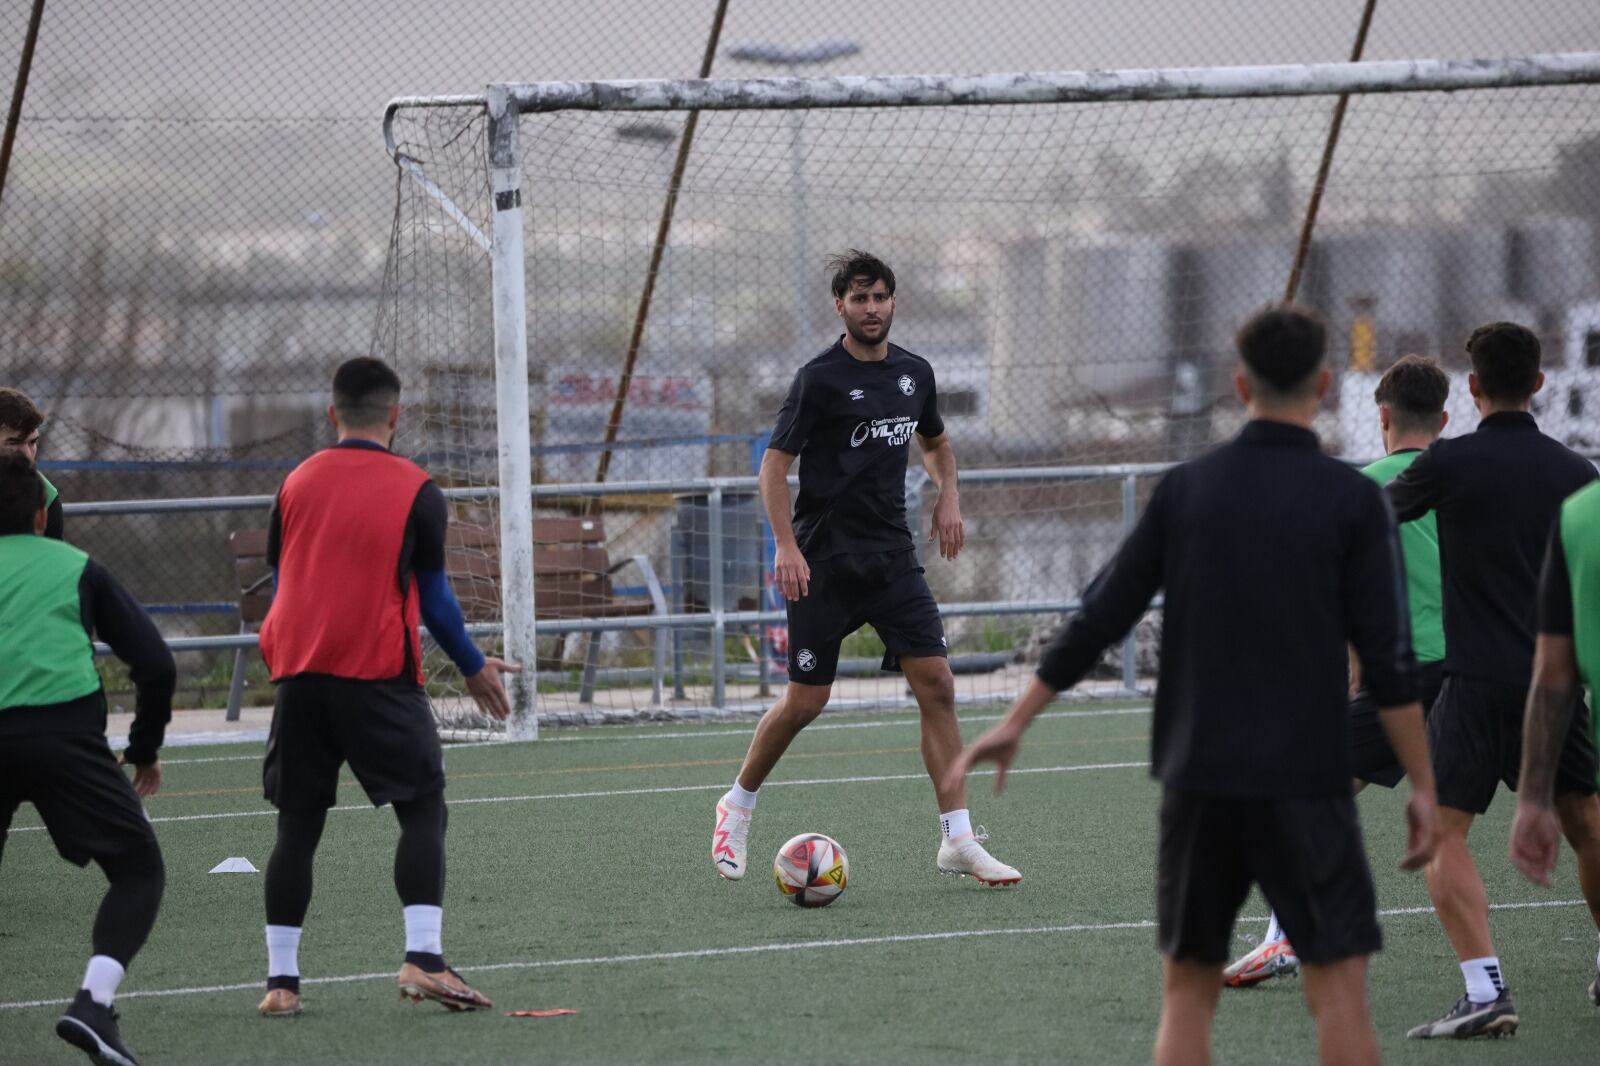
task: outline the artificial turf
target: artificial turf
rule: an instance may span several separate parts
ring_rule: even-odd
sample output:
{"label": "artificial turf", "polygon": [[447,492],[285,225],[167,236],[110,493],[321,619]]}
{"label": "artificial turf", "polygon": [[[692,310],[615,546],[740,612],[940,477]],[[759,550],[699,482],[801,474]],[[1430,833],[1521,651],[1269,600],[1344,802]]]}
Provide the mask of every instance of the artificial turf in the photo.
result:
{"label": "artificial turf", "polygon": [[[767,1062],[801,1056],[839,1062],[1148,1062],[1157,1017],[1160,967],[1152,923],[1157,789],[1145,771],[1149,715],[1137,707],[1063,707],[1029,732],[1019,773],[999,798],[976,778],[970,804],[995,853],[1024,872],[1018,889],[992,889],[935,874],[936,810],[921,766],[914,714],[827,717],[800,737],[761,796],[748,878],[724,883],[709,865],[712,806],[735,772],[753,723],[689,724],[552,732],[536,744],[451,748],[445,953],[497,1007],[472,1016],[398,1003],[393,977],[403,945],[390,872],[396,830],[391,812],[371,810],[348,780],[323,838],[301,956],[306,1012],[298,1018],[263,1020],[254,1011],[264,977],[260,875],[207,873],[221,859],[241,855],[264,867],[275,824],[259,793],[259,746],[169,750],[165,789],[148,804],[167,860],[168,891],[156,930],[122,988],[123,1034],[145,1063]],[[1593,973],[1596,936],[1565,857],[1553,894],[1524,884],[1503,857],[1511,803],[1502,795],[1473,842],[1497,910],[1491,923],[1524,1023],[1518,1037],[1487,1046],[1407,1043],[1405,1029],[1444,1012],[1460,992],[1460,975],[1418,878],[1394,871],[1403,838],[1400,794],[1372,790],[1360,800],[1383,909],[1423,911],[1386,917],[1387,948],[1372,966],[1372,1003],[1386,1062],[1594,1063],[1600,1060],[1600,1012],[1582,994]],[[102,877],[61,863],[26,806],[14,822],[0,874],[0,1063],[80,1062],[51,1031],[59,1005],[14,1005],[69,997],[80,978]],[[1313,1062],[1314,1034],[1293,979],[1224,995],[1215,1033],[1218,1063]],[[836,906],[804,911],[782,900],[765,870],[771,851],[802,830],[832,834],[850,853],[851,884]],[[574,1008],[577,1016],[514,1019],[504,1010]],[[1242,951],[1262,924],[1242,921],[1235,931]],[[993,709],[963,711],[971,737]]]}

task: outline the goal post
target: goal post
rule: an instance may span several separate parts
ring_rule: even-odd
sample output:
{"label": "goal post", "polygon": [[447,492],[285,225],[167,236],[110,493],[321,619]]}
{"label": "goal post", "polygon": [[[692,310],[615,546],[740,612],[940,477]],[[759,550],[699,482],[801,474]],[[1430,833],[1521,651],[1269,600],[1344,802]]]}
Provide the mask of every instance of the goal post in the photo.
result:
{"label": "goal post", "polygon": [[517,487],[519,491],[502,493],[499,507],[500,527],[501,607],[507,656],[522,667],[522,672],[505,676],[512,711],[506,728],[511,739],[537,739],[537,717],[535,711],[537,652],[535,616],[533,508],[526,316],[526,298],[518,111],[506,90],[493,86],[487,91],[488,145],[493,218],[491,247],[493,296],[496,429],[499,485]]}
{"label": "goal post", "polygon": [[[1435,355],[1457,370],[1463,326],[1492,317],[1527,317],[1543,336],[1556,384],[1540,422],[1577,445],[1600,397],[1599,367],[1565,355],[1575,329],[1600,328],[1600,210],[1600,102],[1600,51],[1472,60],[1426,59],[1247,67],[814,78],[576,81],[492,85],[479,95],[397,97],[386,106],[382,131],[400,175],[375,351],[394,360],[419,403],[400,444],[468,498],[455,517],[495,535],[465,579],[468,617],[525,667],[511,682],[511,736],[535,737],[540,721],[757,708],[782,681],[780,610],[758,570],[768,564],[751,464],[795,368],[831,342],[824,264],[808,251],[859,246],[884,253],[901,275],[902,308],[893,339],[934,363],[943,414],[963,463],[994,475],[963,486],[972,564],[927,566],[964,666],[1019,656],[1106,560],[1158,469],[1232,432],[1242,418],[1227,389],[1230,332],[1247,312],[1280,296],[1335,95],[1352,97],[1302,295],[1329,318],[1340,385],[1318,428],[1329,448],[1353,459],[1377,455],[1369,376],[1407,350]],[[587,512],[608,490],[591,484],[632,316],[650,263],[660,263],[638,368],[625,405],[601,540],[565,547],[589,572],[550,577],[534,544],[535,518]],[[959,695],[973,701],[1009,698],[1027,664],[998,666]],[[667,165],[688,113],[706,113],[682,173]],[[848,689],[863,704],[900,702],[902,684],[882,679]],[[648,254],[670,186],[678,210],[665,256]],[[438,702],[466,729],[484,725],[457,691]],[[921,494],[914,453],[907,497],[914,523],[929,519]],[[1049,604],[1031,623],[1007,622],[1006,602]],[[1149,672],[1129,642],[1119,676]],[[847,655],[869,673],[874,650],[864,641]]]}

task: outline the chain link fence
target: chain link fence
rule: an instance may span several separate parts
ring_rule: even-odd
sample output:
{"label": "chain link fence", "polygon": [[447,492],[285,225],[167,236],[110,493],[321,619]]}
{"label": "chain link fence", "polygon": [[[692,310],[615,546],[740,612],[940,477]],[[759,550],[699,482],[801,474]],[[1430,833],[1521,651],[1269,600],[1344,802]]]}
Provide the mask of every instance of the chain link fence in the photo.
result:
{"label": "chain link fence", "polygon": [[[49,415],[41,464],[68,501],[271,493],[289,468],[329,438],[321,413],[332,368],[347,357],[379,350],[399,361],[412,391],[403,448],[458,487],[493,482],[493,390],[482,251],[384,154],[378,118],[393,95],[479,91],[489,81],[693,76],[701,61],[716,4],[509,2],[278,4],[269,10],[187,2],[48,0],[0,210],[0,381],[26,390]],[[835,335],[820,259],[837,248],[865,244],[889,258],[903,279],[894,340],[932,360],[956,450],[965,469],[1081,466],[1178,460],[1233,430],[1241,416],[1228,394],[1228,336],[1244,313],[1281,293],[1333,101],[1315,99],[1164,108],[1132,105],[707,117],[693,151],[609,480],[684,480],[749,475],[793,369]],[[1576,446],[1593,452],[1600,330],[1600,102],[1592,88],[1358,99],[1352,105],[1301,295],[1331,319],[1340,380],[1321,429],[1329,448],[1356,459],[1379,451],[1370,395],[1376,372],[1407,350],[1437,355],[1454,374],[1453,423],[1470,428],[1460,342],[1477,321],[1513,316],[1541,333],[1553,370],[1540,418]],[[713,74],[751,77],[1327,62],[1347,59],[1362,3],[1318,4],[1287,16],[1275,2],[969,5],[933,0],[864,22],[849,4],[731,0]],[[536,472],[544,485],[592,481],[681,128],[681,116],[524,119]],[[930,560],[929,578],[947,603],[1072,600],[1123,528],[1124,479],[1038,479],[964,491],[970,550],[955,566]],[[238,631],[229,531],[264,525],[264,509],[189,514],[69,516],[68,537],[110,564],[174,636]],[[1367,59],[1524,54],[1600,47],[1600,14],[1586,0],[1379,2]],[[711,518],[704,492],[602,499],[607,564],[644,557],[672,613],[711,607]],[[545,710],[578,716],[652,709],[658,655],[652,632],[619,630],[599,640],[594,672],[582,634],[543,650]],[[948,620],[970,699],[1004,695],[1047,617],[989,615]],[[402,129],[402,145],[487,232],[481,129],[441,117]],[[720,592],[725,610],[769,609],[761,522],[754,497],[733,491],[723,500]],[[758,700],[783,634],[757,622],[723,634],[732,699]],[[709,630],[679,632],[668,649],[665,703],[693,710],[711,703]],[[185,654],[182,704],[215,703],[227,692],[231,654]],[[849,643],[863,701],[901,699],[903,685],[870,675],[872,637]],[[650,583],[636,565],[609,576],[607,602],[651,604]],[[25,3],[0,11],[0,53],[15,70],[29,13]],[[477,621],[494,616],[492,580],[465,572],[457,581]],[[592,513],[592,496],[540,497],[545,520]],[[461,503],[458,524],[492,530],[492,507]],[[913,512],[926,527],[931,497],[912,485]]]}

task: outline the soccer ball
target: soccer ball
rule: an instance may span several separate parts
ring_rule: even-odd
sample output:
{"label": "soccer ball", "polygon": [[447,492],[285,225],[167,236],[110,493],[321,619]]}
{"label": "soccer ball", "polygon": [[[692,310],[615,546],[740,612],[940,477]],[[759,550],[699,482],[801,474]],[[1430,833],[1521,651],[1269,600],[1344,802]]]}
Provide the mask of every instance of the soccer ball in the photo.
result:
{"label": "soccer ball", "polygon": [[847,855],[838,842],[825,835],[813,833],[803,833],[792,838],[779,849],[773,864],[774,877],[780,892],[798,906],[815,908],[829,905],[841,895],[847,884],[849,868]]}

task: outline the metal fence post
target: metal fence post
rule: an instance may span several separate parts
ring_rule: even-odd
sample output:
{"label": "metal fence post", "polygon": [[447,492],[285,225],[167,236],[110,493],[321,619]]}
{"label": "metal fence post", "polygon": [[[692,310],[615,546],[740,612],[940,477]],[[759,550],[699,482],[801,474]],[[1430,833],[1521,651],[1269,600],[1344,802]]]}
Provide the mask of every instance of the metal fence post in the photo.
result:
{"label": "metal fence post", "polygon": [[[1124,476],[1122,483],[1122,534],[1124,539],[1131,534],[1137,520],[1137,475],[1130,473]],[[1122,677],[1124,690],[1135,693],[1137,684],[1137,622],[1125,639],[1122,649]]]}
{"label": "metal fence post", "polygon": [[709,564],[710,571],[709,606],[712,613],[712,707],[720,711],[726,706],[725,621],[725,609],[723,525],[723,490],[719,483],[713,486],[708,496],[710,553]]}

